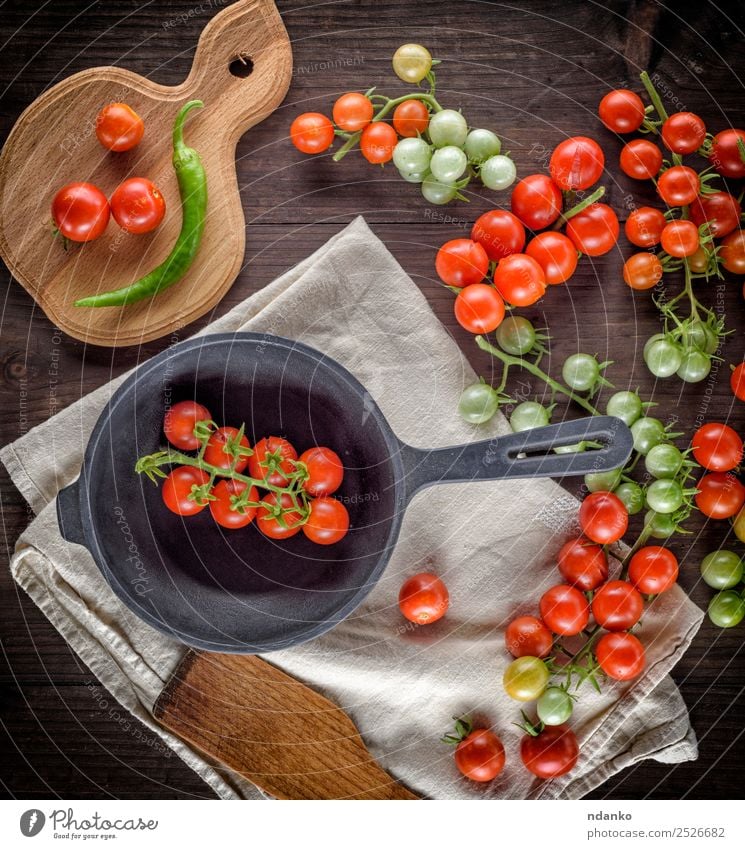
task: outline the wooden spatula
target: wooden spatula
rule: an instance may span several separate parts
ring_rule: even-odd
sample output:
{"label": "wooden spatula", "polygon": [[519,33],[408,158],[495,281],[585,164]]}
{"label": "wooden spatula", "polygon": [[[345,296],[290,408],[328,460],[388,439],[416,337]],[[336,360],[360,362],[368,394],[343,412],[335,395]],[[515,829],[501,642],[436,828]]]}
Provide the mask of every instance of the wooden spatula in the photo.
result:
{"label": "wooden spatula", "polygon": [[154,706],[154,715],[160,723],[192,745],[244,776],[270,795],[282,799],[414,799],[418,798],[384,771],[368,752],[354,724],[343,710],[302,683],[256,656],[227,654],[201,653],[190,650],[179,665]]}

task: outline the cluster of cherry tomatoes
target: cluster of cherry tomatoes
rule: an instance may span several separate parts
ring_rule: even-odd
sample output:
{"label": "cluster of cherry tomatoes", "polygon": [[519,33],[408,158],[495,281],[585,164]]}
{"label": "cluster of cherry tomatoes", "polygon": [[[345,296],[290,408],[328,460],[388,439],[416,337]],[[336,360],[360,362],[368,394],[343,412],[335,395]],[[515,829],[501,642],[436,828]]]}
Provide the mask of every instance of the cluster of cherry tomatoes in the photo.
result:
{"label": "cluster of cherry tomatoes", "polygon": [[[166,412],[163,428],[166,438],[179,452],[161,452],[139,460],[137,470],[165,478],[161,491],[163,500],[168,509],[180,516],[194,516],[208,507],[214,521],[222,527],[233,531],[255,522],[265,536],[275,540],[287,539],[302,531],[307,538],[321,546],[339,542],[348,532],[350,521],[348,511],[342,502],[332,496],[342,484],[344,471],[340,457],[328,447],[312,447],[301,454],[284,438],[273,436],[262,438],[251,448],[243,430],[228,426],[217,427],[206,407],[193,401],[180,401]],[[159,465],[173,465],[182,462],[165,477]],[[183,451],[197,451],[196,456],[187,456]]]}
{"label": "cluster of cherry tomatoes", "polygon": [[550,175],[531,174],[516,183],[511,196],[511,211],[496,209],[484,213],[473,225],[470,238],[453,239],[440,247],[436,259],[436,270],[442,282],[458,291],[455,303],[455,318],[468,331],[479,334],[489,333],[500,325],[505,315],[505,304],[517,307],[531,306],[543,296],[548,286],[565,283],[575,271],[580,253],[595,257],[609,252],[617,242],[620,227],[617,216],[611,207],[595,200],[603,195],[601,188],[573,206],[574,193],[591,188],[602,175],[605,161],[602,148],[588,137],[573,137],[563,141],[552,152],[549,165]]}
{"label": "cluster of cherry tomatoes", "polygon": [[[345,140],[333,158],[338,161],[357,144],[365,159],[372,164],[383,164],[392,161],[402,178],[408,182],[420,185],[422,196],[432,204],[445,204],[459,196],[460,192],[476,174],[484,186],[493,190],[505,189],[515,181],[516,167],[510,157],[501,153],[501,141],[492,131],[480,128],[469,129],[466,119],[459,111],[443,108],[435,98],[435,83],[431,68],[435,61],[424,46],[416,44],[401,45],[393,57],[393,69],[403,82],[418,84],[427,79],[431,85],[428,92],[416,92],[396,98],[390,98],[371,89],[367,93],[347,92],[337,99],[332,110],[333,121],[324,114],[316,112],[303,113],[294,120],[290,129],[290,138],[297,149],[306,154],[322,153],[330,148],[337,136]],[[391,113],[392,123],[386,120]]]}
{"label": "cluster of cherry tomatoes", "polygon": [[[88,242],[96,239],[106,231],[111,215],[122,230],[134,234],[143,234],[158,228],[166,212],[165,199],[159,189],[149,180],[143,177],[133,177],[122,181],[108,200],[101,188],[89,182],[73,182],[65,185],[57,192],[52,202],[52,217],[56,230],[67,240],[75,242]],[[96,120],[95,131],[98,139],[105,148],[114,152],[129,151],[141,142],[144,132],[144,122],[136,112],[125,103],[111,103],[102,109]]]}

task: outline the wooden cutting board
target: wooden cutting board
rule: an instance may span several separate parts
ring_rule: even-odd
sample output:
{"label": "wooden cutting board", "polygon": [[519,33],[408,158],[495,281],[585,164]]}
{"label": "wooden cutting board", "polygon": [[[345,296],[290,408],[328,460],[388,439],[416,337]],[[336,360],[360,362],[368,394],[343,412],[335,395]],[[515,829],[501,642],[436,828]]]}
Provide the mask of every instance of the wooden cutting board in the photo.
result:
{"label": "wooden cutting board", "polygon": [[189,650],[156,702],[153,713],[159,722],[191,745],[244,776],[271,796],[282,799],[414,799],[418,798],[384,771],[371,756],[352,721],[343,710],[310,688],[258,657],[247,655],[202,653]]}
{"label": "wooden cutting board", "polygon": [[[292,57],[288,36],[272,0],[240,0],[218,13],[203,30],[188,79],[176,87],[163,86],[119,67],[98,67],[75,74],[41,95],[18,119],[0,155],[0,253],[13,274],[55,324],[71,336],[90,343],[107,346],[133,345],[160,337],[191,322],[212,308],[229,289],[242,265],[245,245],[245,226],[235,169],[235,146],[242,133],[265,118],[282,102],[291,79]],[[200,251],[184,279],[154,298],[123,307],[96,309],[74,308],[75,298],[128,285],[159,264],[170,252],[181,226],[180,196],[171,162],[173,121],[180,106],[191,99],[203,99],[205,108],[191,112],[185,130],[186,143],[200,153],[207,173],[209,201],[206,225]],[[147,176],[162,190],[168,206],[165,221],[155,232],[144,235],[125,234],[112,220],[100,239],[64,250],[62,240],[53,237],[50,208],[53,197],[64,184],[74,181],[93,181],[108,197],[123,179],[133,176]],[[104,105],[117,101],[127,102],[145,121],[145,135],[139,145],[127,153],[113,153],[100,146],[94,130],[96,116]],[[257,156],[251,167],[258,173],[263,165]]]}

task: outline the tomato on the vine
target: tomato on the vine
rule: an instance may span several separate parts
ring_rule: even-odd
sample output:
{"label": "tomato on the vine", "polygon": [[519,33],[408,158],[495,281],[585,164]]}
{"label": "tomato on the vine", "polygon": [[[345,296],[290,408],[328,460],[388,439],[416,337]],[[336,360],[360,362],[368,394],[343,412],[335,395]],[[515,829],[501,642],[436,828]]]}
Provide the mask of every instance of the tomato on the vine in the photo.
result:
{"label": "tomato on the vine", "polygon": [[348,92],[337,99],[333,107],[332,114],[334,123],[341,129],[348,132],[357,132],[365,128],[372,120],[374,111],[372,103],[368,97],[358,92]]}
{"label": "tomato on the vine", "polygon": [[454,756],[456,765],[461,774],[474,781],[483,782],[491,781],[499,775],[505,766],[505,751],[501,740],[491,731],[487,729],[474,729],[458,744]]}
{"label": "tomato on the vine", "polygon": [[745,142],[745,130],[739,129],[727,129],[713,136],[710,157],[710,161],[717,172],[726,178],[739,179],[745,177],[745,160],[743,153]]}
{"label": "tomato on the vine", "polygon": [[739,201],[729,193],[722,191],[695,198],[691,203],[690,213],[691,221],[698,227],[707,222],[711,235],[715,238],[725,237],[739,227],[742,210]]}
{"label": "tomato on the vine", "polygon": [[310,512],[307,521],[302,526],[302,530],[306,537],[313,542],[320,545],[329,545],[337,543],[347,534],[350,523],[349,513],[343,503],[338,499],[328,496],[320,496],[310,500],[309,505]]}
{"label": "tomato on the vine", "polygon": [[365,127],[360,138],[360,150],[367,161],[373,164],[382,164],[392,160],[393,152],[398,140],[397,133],[391,125],[381,121],[374,121]]}
{"label": "tomato on the vine", "polygon": [[144,123],[142,119],[131,107],[124,103],[117,102],[106,105],[97,116],[95,128],[97,138],[104,147],[115,152],[121,152],[131,150],[140,142],[144,134]]}
{"label": "tomato on the vine", "polygon": [[[250,448],[248,440],[244,434],[238,442],[236,441],[239,433],[238,429],[228,426],[217,428],[210,436],[204,454],[205,462],[224,471],[232,469],[236,472],[242,472],[246,467],[249,461],[248,455]],[[230,448],[236,449],[237,445],[247,450],[236,459],[229,451]]]}
{"label": "tomato on the vine", "polygon": [[525,702],[537,699],[545,690],[548,684],[550,675],[546,665],[540,658],[525,655],[513,660],[506,669],[503,676],[503,686],[507,695],[516,700]]}
{"label": "tomato on the vine", "polygon": [[333,143],[335,135],[333,124],[328,117],[320,113],[308,112],[297,116],[292,123],[290,129],[290,137],[293,144],[299,151],[308,154],[316,154],[327,150]]}
{"label": "tomato on the vine", "polygon": [[165,200],[159,189],[149,179],[138,177],[133,177],[122,182],[113,193],[110,200],[111,213],[117,223],[124,231],[134,234],[142,234],[150,232],[158,227],[164,218],[166,210]]}
{"label": "tomato on the vine", "polygon": [[678,561],[673,552],[662,546],[645,546],[637,551],[632,557],[629,563],[628,574],[629,580],[639,592],[645,595],[656,595],[666,591],[673,587],[677,581],[679,570]]}
{"label": "tomato on the vine", "polygon": [[695,253],[700,243],[698,226],[690,220],[674,220],[666,224],[661,235],[661,245],[663,250],[671,256],[681,258],[690,256]]}
{"label": "tomato on the vine", "polygon": [[507,650],[515,657],[531,656],[541,658],[547,657],[551,652],[553,645],[553,636],[544,623],[536,617],[530,616],[520,616],[510,622],[505,630],[505,642]]}
{"label": "tomato on the vine", "polygon": [[605,584],[596,591],[591,603],[593,615],[597,624],[609,631],[618,631],[630,629],[638,622],[642,614],[644,603],[640,592],[630,583],[626,581],[616,580]]}
{"label": "tomato on the vine", "polygon": [[659,258],[654,254],[646,252],[634,254],[626,260],[623,269],[623,279],[633,290],[647,290],[657,285],[663,276],[663,269]]}
{"label": "tomato on the vine", "polygon": [[745,275],[745,232],[738,229],[726,236],[722,241],[720,247],[719,257],[724,268],[731,273],[739,275]]}
{"label": "tomato on the vine", "polygon": [[554,150],[549,161],[549,170],[553,181],[560,188],[566,190],[580,190],[588,188],[598,181],[603,173],[605,158],[602,150],[595,140],[582,136],[565,139]]}
{"label": "tomato on the vine", "polygon": [[406,619],[420,625],[431,624],[444,616],[449,606],[449,594],[445,583],[436,575],[429,573],[418,573],[405,581],[400,590],[398,603],[401,612]]}
{"label": "tomato on the vine", "polygon": [[523,307],[532,305],[542,297],[546,288],[546,279],[543,269],[536,260],[526,254],[519,253],[510,255],[499,260],[493,278],[495,287],[504,300],[514,306]]}
{"label": "tomato on the vine", "polygon": [[745,504],[745,487],[733,474],[724,472],[712,472],[702,477],[698,482],[697,487],[698,491],[695,497],[696,506],[706,517],[719,520],[731,518],[737,514]]}
{"label": "tomato on the vine", "polygon": [[202,470],[191,466],[180,466],[171,471],[163,483],[161,490],[162,499],[168,509],[180,516],[192,516],[198,514],[206,507],[208,502],[189,498],[194,488],[203,486],[209,482],[210,476]]}
{"label": "tomato on the vine", "polygon": [[689,112],[679,112],[671,115],[665,120],[661,129],[661,135],[663,142],[668,149],[675,153],[683,155],[692,154],[702,146],[706,137],[706,125],[699,115]]}
{"label": "tomato on the vine", "polygon": [[598,109],[600,119],[606,128],[616,133],[623,134],[634,132],[642,125],[645,117],[645,108],[641,99],[636,93],[626,89],[617,89],[609,92],[601,99]]}
{"label": "tomato on the vine", "polygon": [[579,633],[588,625],[590,609],[586,597],[576,587],[565,584],[559,584],[546,591],[540,599],[539,607],[542,620],[553,633],[563,636],[572,636]]}
{"label": "tomato on the vine", "polygon": [[[211,493],[215,499],[209,501],[210,512],[217,524],[229,529],[237,529],[248,525],[254,520],[258,507],[247,505],[243,507],[243,512],[231,509],[233,497],[238,497],[246,490],[247,484],[241,481],[230,479],[223,479],[216,484]],[[248,498],[253,502],[259,502],[259,495],[256,487],[251,487]]]}
{"label": "tomato on the vine", "polygon": [[404,138],[413,138],[425,133],[429,123],[429,112],[426,105],[420,100],[411,99],[402,102],[395,109],[393,115],[393,126],[397,133]]}
{"label": "tomato on the vine", "polygon": [[521,252],[524,248],[526,236],[524,227],[518,217],[508,211],[496,209],[483,213],[474,223],[471,233],[471,238],[480,244],[486,252],[489,260],[497,261],[509,255]]}
{"label": "tomato on the vine", "polygon": [[[281,493],[280,497],[276,492],[270,492],[261,498],[263,503],[257,510],[256,524],[261,532],[270,539],[281,540],[290,538],[300,532],[303,517],[294,506],[291,496],[287,493]],[[280,519],[276,514],[279,507],[283,511]]]}
{"label": "tomato on the vine", "polygon": [[288,482],[287,475],[296,469],[293,461],[297,459],[297,452],[290,442],[283,438],[274,436],[269,436],[258,441],[254,446],[253,453],[248,460],[249,475],[258,480],[262,480],[273,486],[282,487],[287,486]]}
{"label": "tomato on the vine", "polygon": [[620,166],[622,171],[631,178],[639,180],[651,179],[657,176],[662,166],[663,156],[659,148],[652,142],[646,139],[635,139],[626,144],[622,149],[620,155]]}
{"label": "tomato on the vine", "polygon": [[743,441],[734,429],[727,425],[722,423],[711,422],[703,425],[695,433],[692,442],[692,449],[694,457],[698,463],[709,471],[722,472],[730,471],[739,465],[743,456]]}
{"label": "tomato on the vine", "polygon": [[460,325],[466,330],[475,334],[482,334],[489,333],[496,329],[505,317],[505,307],[503,299],[493,286],[480,283],[476,283],[463,288],[455,299],[454,310],[455,316]]}
{"label": "tomato on the vine", "polygon": [[577,249],[586,255],[594,257],[602,255],[611,250],[616,243],[619,235],[619,222],[615,213],[607,204],[595,203],[570,218],[566,226],[566,234],[572,241]]}
{"label": "tomato on the vine", "polygon": [[732,371],[730,378],[730,383],[733,394],[741,401],[745,401],[745,362],[738,364]]}
{"label": "tomato on the vine", "polygon": [[553,779],[570,772],[575,766],[579,757],[579,747],[576,736],[572,730],[566,724],[554,726],[547,726],[537,734],[527,734],[521,739],[520,754],[523,763],[528,770],[539,778],[544,779]]}
{"label": "tomato on the vine", "polygon": [[612,493],[600,491],[586,496],[581,505],[579,512],[579,521],[584,534],[591,540],[602,545],[612,543],[622,538],[628,527],[628,512],[619,498]]}
{"label": "tomato on the vine", "polygon": [[435,266],[438,276],[448,285],[460,288],[483,281],[488,270],[489,258],[483,245],[477,241],[464,238],[459,238],[448,241],[440,247],[436,255]]}
{"label": "tomato on the vine", "polygon": [[606,581],[608,576],[608,559],[602,547],[582,537],[578,537],[565,543],[558,555],[558,568],[565,581],[584,592],[592,591],[596,589]]}
{"label": "tomato on the vine", "polygon": [[644,648],[640,640],[634,634],[618,632],[605,634],[599,641],[595,649],[595,653],[598,663],[603,671],[611,678],[621,681],[626,681],[637,677],[643,670],[645,666],[645,655]]}
{"label": "tomato on the vine", "polygon": [[297,461],[306,465],[308,476],[303,483],[303,489],[314,497],[333,494],[342,483],[344,471],[342,461],[335,452],[326,447],[314,447],[306,450],[300,456]]}
{"label": "tomato on the vine", "polygon": [[554,285],[566,282],[572,275],[576,269],[578,262],[578,251],[570,239],[561,233],[554,231],[546,231],[535,236],[528,244],[525,253],[537,261],[543,270],[547,284]]}
{"label": "tomato on the vine", "polygon": [[700,189],[700,181],[698,173],[690,167],[681,165],[676,165],[669,168],[659,176],[657,184],[657,191],[662,200],[670,206],[676,207],[689,205],[698,197]]}
{"label": "tomato on the vine", "polygon": [[658,244],[661,239],[662,232],[668,222],[662,211],[656,208],[644,206],[634,210],[630,213],[625,223],[625,233],[628,240],[635,246],[647,248]]}
{"label": "tomato on the vine", "polygon": [[557,185],[547,176],[542,174],[536,174],[525,177],[514,186],[511,197],[511,208],[514,215],[527,227],[535,231],[548,227],[555,222],[561,213],[563,203],[561,191]]}
{"label": "tomato on the vine", "polygon": [[73,182],[62,187],[56,194],[52,203],[52,214],[54,225],[62,236],[74,242],[87,242],[98,238],[106,229],[110,216],[110,206],[106,197],[100,189],[91,183],[83,182]]}
{"label": "tomato on the vine", "polygon": [[193,433],[196,423],[200,421],[211,421],[212,417],[210,411],[204,406],[188,399],[176,403],[165,413],[163,428],[164,434],[169,442],[179,449],[189,451],[197,450],[200,446],[200,441]]}

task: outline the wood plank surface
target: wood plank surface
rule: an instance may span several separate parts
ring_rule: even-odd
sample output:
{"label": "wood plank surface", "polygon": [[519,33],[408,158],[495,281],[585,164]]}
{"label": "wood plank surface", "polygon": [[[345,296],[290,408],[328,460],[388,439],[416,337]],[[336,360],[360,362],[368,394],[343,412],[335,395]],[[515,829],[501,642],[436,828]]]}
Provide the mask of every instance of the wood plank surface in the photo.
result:
{"label": "wood plank surface", "polygon": [[[371,167],[354,153],[340,163],[300,156],[287,141],[289,123],[300,111],[328,111],[338,93],[378,85],[387,92],[404,92],[390,71],[390,53],[403,41],[423,41],[444,64],[437,70],[440,99],[501,135],[523,175],[543,168],[550,148],[568,134],[587,133],[600,139],[608,154],[609,172],[604,179],[612,203],[624,218],[631,194],[636,203],[653,199],[614,167],[619,143],[599,126],[593,111],[607,87],[634,83],[637,62],[649,62],[672,108],[700,111],[714,132],[730,124],[743,127],[744,15],[740,2],[677,3],[650,16],[650,2],[518,0],[502,3],[395,0],[353,0],[320,4],[283,0],[277,3],[293,44],[294,68],[289,94],[279,110],[237,143],[237,171],[246,223],[246,257],[236,283],[210,315],[220,315],[309,254],[356,215],[363,214],[423,292],[479,373],[489,378],[492,364],[452,320],[452,297],[433,277],[436,246],[465,232],[479,213],[508,198],[475,188],[470,202],[433,210],[389,168]],[[127,728],[96,692],[96,681],[4,569],[0,573],[2,793],[16,797],[210,797],[212,791],[175,756],[168,757],[148,730],[127,719]],[[70,73],[97,65],[118,64],[168,86],[182,81],[188,73],[199,32],[224,3],[216,0],[194,5],[168,0],[51,1],[36,15],[37,4],[20,1],[4,6],[0,18],[0,142],[33,99]],[[688,431],[701,416],[745,425],[744,407],[734,407],[723,365],[714,381],[682,390],[677,380],[654,384],[640,359],[640,343],[659,329],[658,315],[645,294],[634,296],[620,280],[622,257],[632,251],[622,238],[618,251],[593,262],[585,259],[569,286],[555,288],[528,316],[551,329],[553,369],[570,353],[583,349],[615,361],[607,375],[619,388],[638,387],[659,402],[661,418],[677,417]],[[700,760],[676,766],[645,762],[612,779],[593,794],[594,798],[742,797],[745,625],[727,632],[705,623],[691,648],[674,671],[700,742]],[[3,303],[0,321],[0,427],[5,444],[83,395],[176,340],[171,337],[120,350],[92,347],[60,335],[3,267]],[[682,560],[681,583],[703,608],[711,594],[697,576],[701,556],[726,541],[723,525],[693,523],[694,534],[674,546]],[[4,559],[31,516],[3,469],[0,474]],[[727,312],[730,325],[740,330],[724,347],[725,361],[742,359],[743,303],[738,285],[730,283],[725,290],[702,293]],[[209,314],[176,334],[182,339],[211,319]],[[654,37],[643,34],[653,21]]]}

